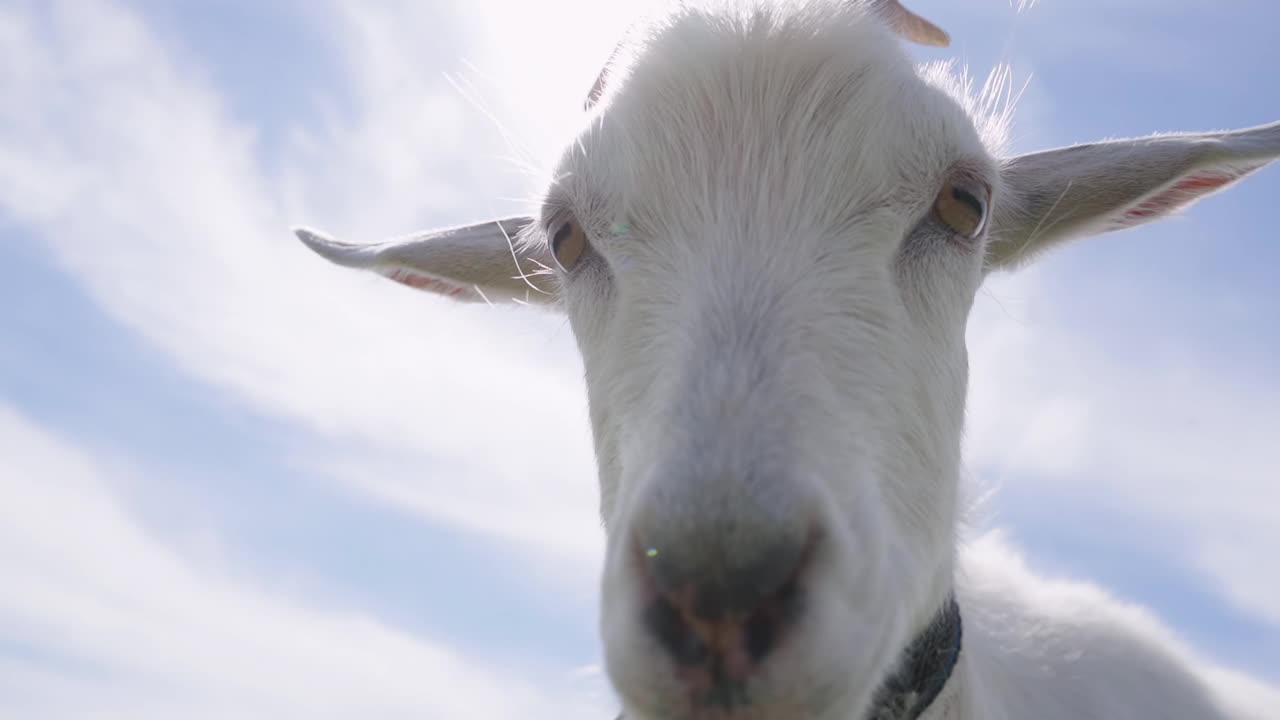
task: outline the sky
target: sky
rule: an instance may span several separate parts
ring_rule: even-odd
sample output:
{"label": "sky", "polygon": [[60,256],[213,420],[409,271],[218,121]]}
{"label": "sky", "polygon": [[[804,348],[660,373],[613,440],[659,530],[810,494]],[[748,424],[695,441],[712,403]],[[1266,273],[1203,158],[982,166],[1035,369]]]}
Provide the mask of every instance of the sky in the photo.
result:
{"label": "sky", "polygon": [[[326,264],[296,243],[287,228],[303,223],[351,240],[370,240],[527,209],[559,147],[573,133],[584,92],[638,5],[580,0],[511,4],[454,0],[221,0],[0,0],[0,663],[0,718],[343,717],[582,719],[612,717],[615,706],[599,667],[595,609],[602,542],[580,364],[563,318],[532,308],[463,306]],[[1280,254],[1270,213],[1280,192],[1280,169],[1268,168],[1175,219],[1078,243],[984,287],[970,323],[971,395],[965,449],[974,536],[987,535],[1037,574],[1095,584],[1168,624],[1215,680],[1251,698],[1280,699],[1280,390],[1280,286],[1273,281]],[[1280,66],[1280,5],[1264,0],[1211,4],[1186,0],[1045,0],[1019,12],[1009,0],[914,0],[911,6],[952,33],[952,49],[912,48],[921,61],[958,57],[977,77],[1006,62],[1021,93],[1012,136],[1013,152],[1161,131],[1237,128],[1280,120],[1269,68]]]}

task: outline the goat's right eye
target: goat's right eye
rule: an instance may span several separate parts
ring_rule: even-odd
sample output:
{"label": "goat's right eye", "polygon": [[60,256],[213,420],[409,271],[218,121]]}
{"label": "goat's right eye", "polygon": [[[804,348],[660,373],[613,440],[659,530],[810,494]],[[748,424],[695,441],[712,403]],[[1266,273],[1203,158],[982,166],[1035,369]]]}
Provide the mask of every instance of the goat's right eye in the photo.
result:
{"label": "goat's right eye", "polygon": [[585,233],[576,219],[569,217],[553,226],[549,245],[552,255],[560,269],[565,272],[572,270],[585,252],[587,247],[587,239]]}

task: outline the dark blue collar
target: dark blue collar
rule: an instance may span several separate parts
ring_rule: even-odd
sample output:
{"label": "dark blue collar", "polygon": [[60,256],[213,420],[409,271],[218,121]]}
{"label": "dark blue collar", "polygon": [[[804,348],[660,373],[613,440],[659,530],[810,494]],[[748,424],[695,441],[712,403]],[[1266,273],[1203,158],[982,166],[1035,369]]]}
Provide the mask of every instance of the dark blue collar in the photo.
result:
{"label": "dark blue collar", "polygon": [[958,604],[952,594],[929,624],[905,650],[897,670],[881,685],[866,720],[917,720],[939,696],[950,678],[960,656],[963,633],[962,623]]}

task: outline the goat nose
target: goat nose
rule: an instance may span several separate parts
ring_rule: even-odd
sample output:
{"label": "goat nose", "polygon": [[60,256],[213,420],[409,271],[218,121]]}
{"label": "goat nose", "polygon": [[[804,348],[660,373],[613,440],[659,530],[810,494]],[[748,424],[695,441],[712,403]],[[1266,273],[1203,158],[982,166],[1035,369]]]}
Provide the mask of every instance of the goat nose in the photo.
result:
{"label": "goat nose", "polygon": [[805,571],[813,554],[816,534],[801,526],[781,528],[763,543],[760,536],[772,534],[767,531],[730,534],[755,538],[743,548],[725,548],[713,538],[684,545],[641,542],[637,537],[638,557],[649,593],[644,620],[646,627],[679,666],[709,670],[715,684],[742,682],[781,641],[801,610]]}

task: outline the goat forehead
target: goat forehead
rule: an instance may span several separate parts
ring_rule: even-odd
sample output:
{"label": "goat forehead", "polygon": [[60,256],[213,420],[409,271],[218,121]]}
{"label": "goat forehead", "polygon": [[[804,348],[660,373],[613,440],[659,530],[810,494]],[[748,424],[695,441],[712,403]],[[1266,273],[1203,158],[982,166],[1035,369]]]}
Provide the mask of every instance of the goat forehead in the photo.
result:
{"label": "goat forehead", "polygon": [[949,96],[922,81],[894,38],[849,2],[829,6],[852,8],[821,23],[814,12],[741,12],[735,15],[689,12],[677,16],[637,45],[629,67],[615,75],[616,85],[602,116],[566,157],[564,173],[572,192],[607,195],[623,203],[632,220],[653,219],[655,234],[665,234],[663,223],[680,222],[686,229],[690,215],[709,222],[744,222],[743,213],[756,213],[770,222],[794,225],[796,220],[824,227],[843,225],[869,209],[930,200],[930,187],[948,165],[965,156],[987,157],[968,117]]}

